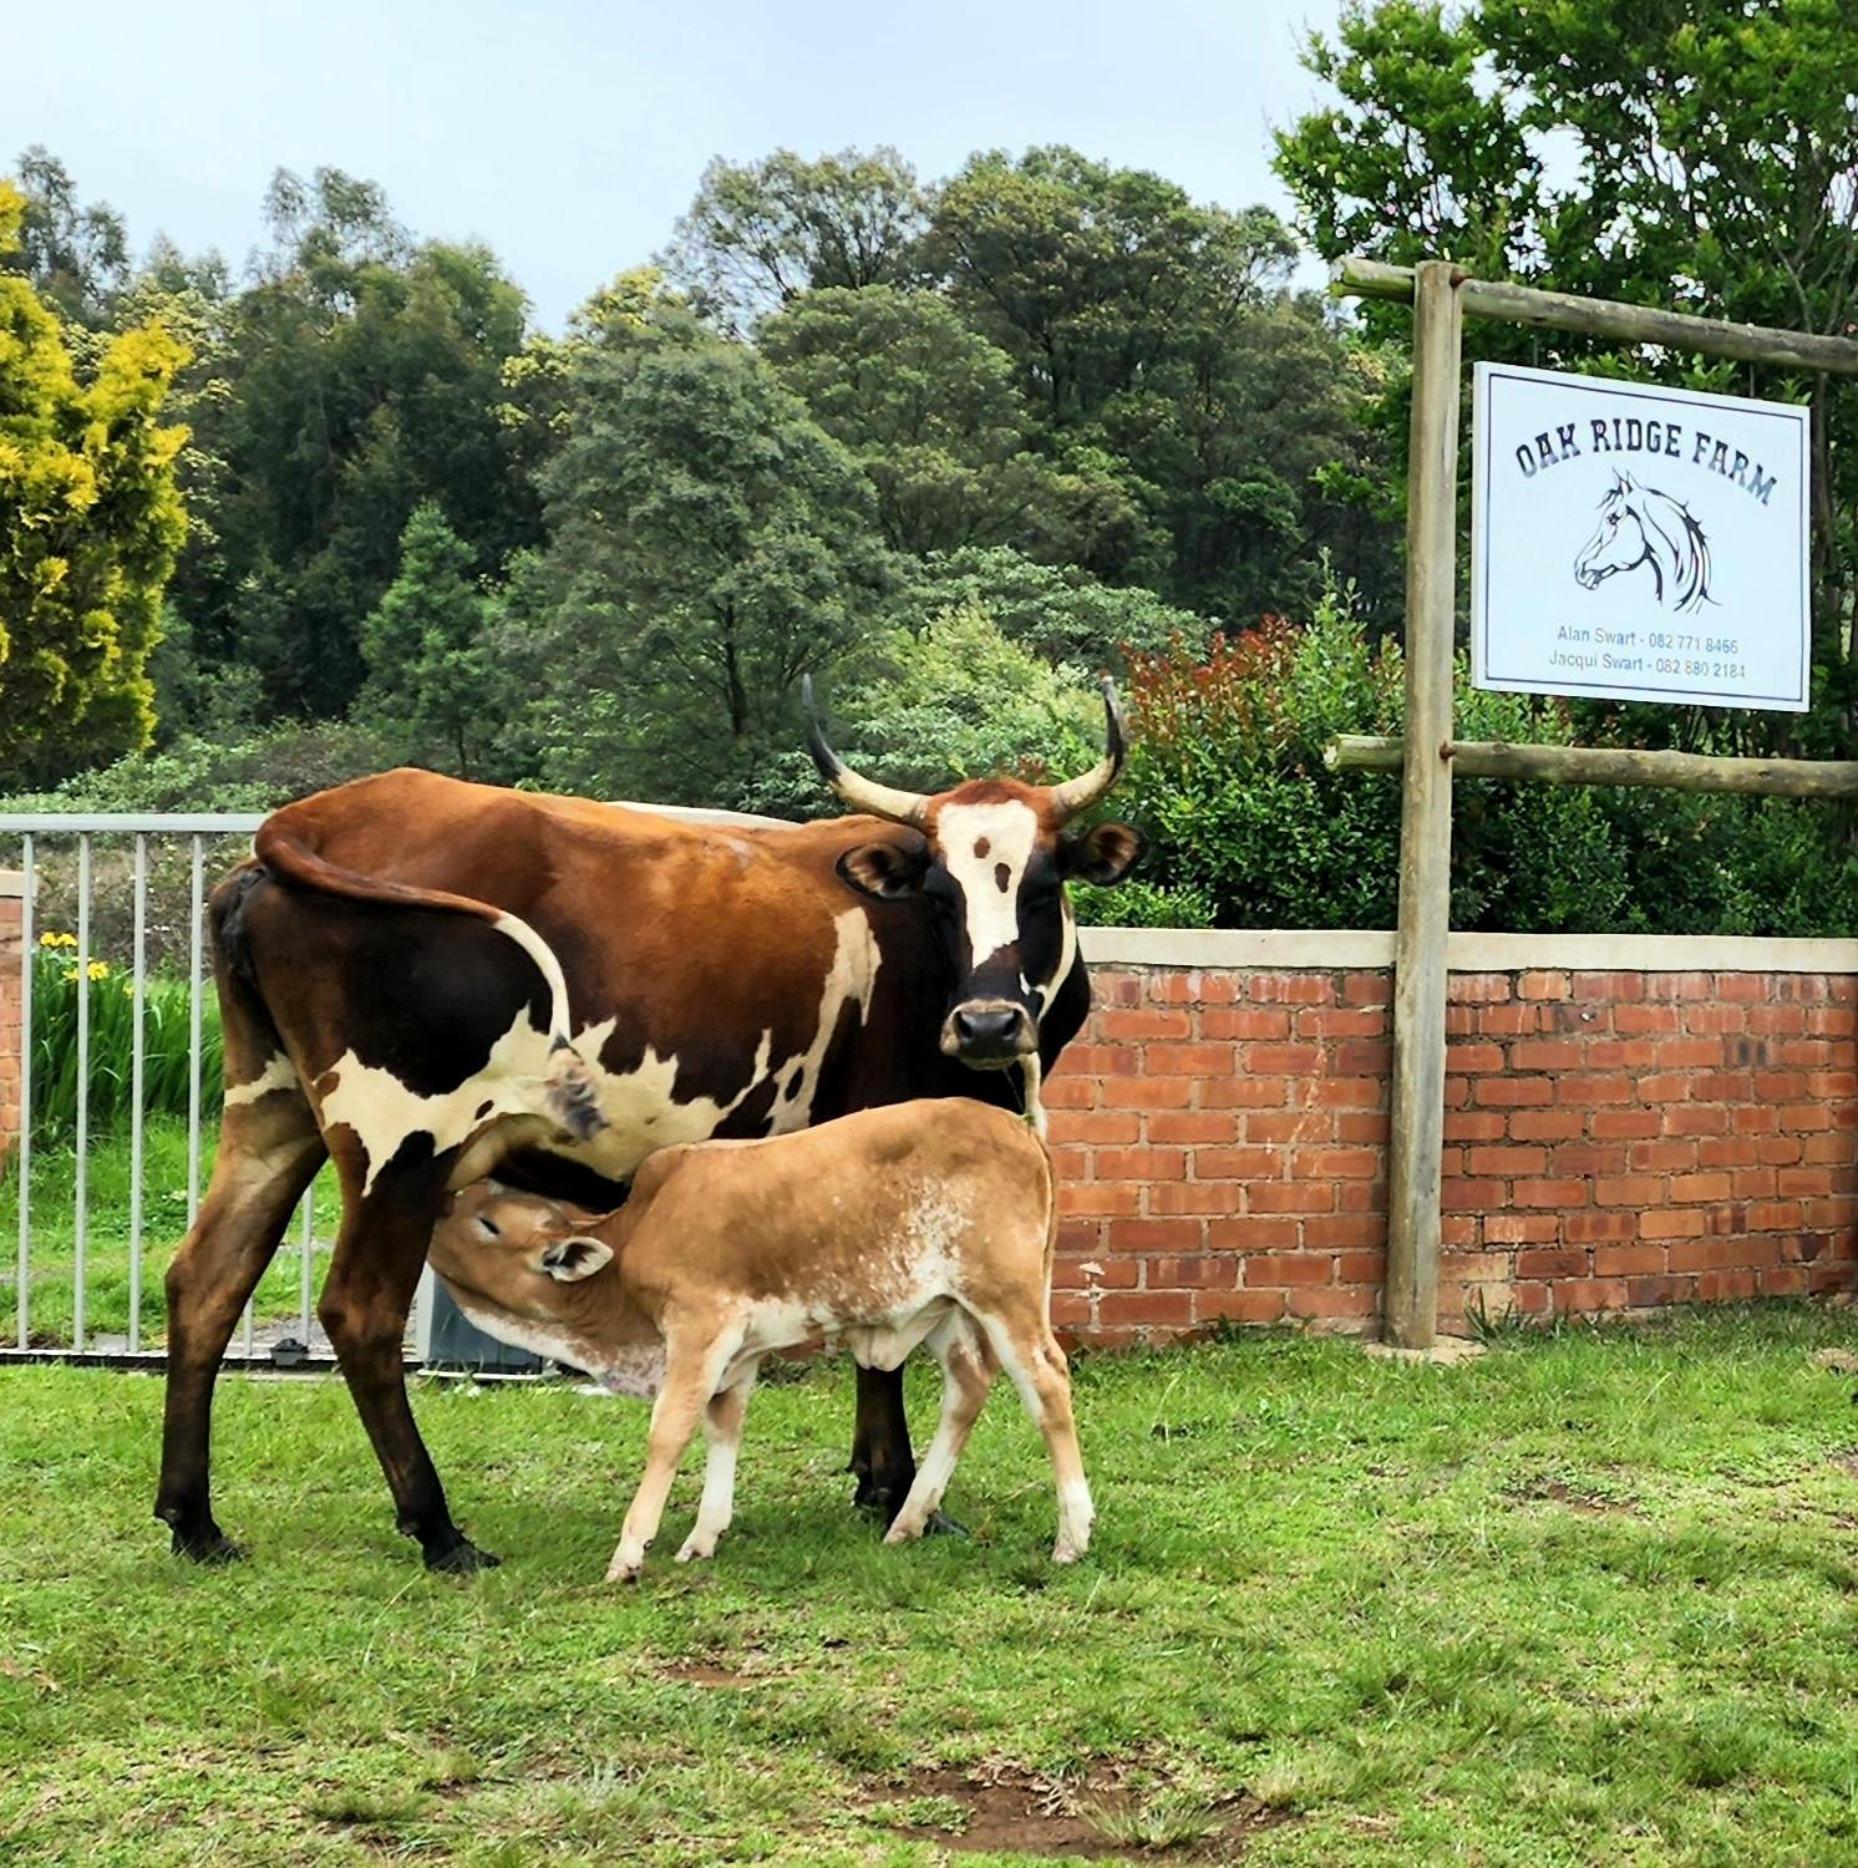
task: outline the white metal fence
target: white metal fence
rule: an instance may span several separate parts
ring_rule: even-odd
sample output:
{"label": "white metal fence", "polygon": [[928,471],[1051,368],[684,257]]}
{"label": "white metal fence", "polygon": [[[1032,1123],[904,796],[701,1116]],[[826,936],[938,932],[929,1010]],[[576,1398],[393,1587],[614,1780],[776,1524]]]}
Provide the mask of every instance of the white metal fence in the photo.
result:
{"label": "white metal fence", "polygon": [[[159,1306],[160,1271],[197,1212],[205,1178],[203,1121],[220,1088],[204,1069],[203,1019],[212,994],[204,940],[203,902],[210,883],[243,856],[258,814],[0,814],[0,859],[16,837],[22,881],[19,1046],[21,1128],[4,1180],[17,1223],[12,1357],[153,1362],[161,1352],[148,1341]],[[335,1217],[331,1181],[324,1177],[305,1194],[297,1220],[235,1334],[233,1360],[274,1362],[327,1356],[313,1314],[319,1188],[324,1220]],[[169,1046],[162,1158],[151,1186],[146,1042],[151,995],[158,991],[169,1010],[185,995],[185,1163],[176,1171],[172,1029],[163,1032]],[[66,999],[57,1056],[48,1054],[35,1018],[37,989],[48,969],[75,992],[75,1035]],[[95,993],[120,992],[129,1002],[129,1055],[120,1056],[120,1014],[111,1020],[106,1052],[96,1043]],[[151,879],[164,906],[156,972],[151,966]],[[46,1114],[54,1091],[71,1090],[69,1117],[52,1131]],[[98,1084],[108,1079],[117,1090],[105,1123],[95,1121]],[[99,864],[109,871],[100,894]],[[42,1080],[55,1068],[63,1083]]]}

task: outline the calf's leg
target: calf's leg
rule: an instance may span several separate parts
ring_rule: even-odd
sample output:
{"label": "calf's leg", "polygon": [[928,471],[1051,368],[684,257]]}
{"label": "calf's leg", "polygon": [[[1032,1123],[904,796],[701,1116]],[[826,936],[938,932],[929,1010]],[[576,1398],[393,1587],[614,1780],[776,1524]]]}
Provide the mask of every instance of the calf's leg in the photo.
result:
{"label": "calf's leg", "polygon": [[966,1314],[957,1312],[925,1340],[942,1367],[944,1382],[941,1416],[935,1436],[903,1504],[886,1535],[886,1543],[897,1544],[921,1537],[938,1507],[990,1389],[995,1371],[991,1356]]}
{"label": "calf's leg", "polygon": [[355,1161],[339,1154],[347,1210],[318,1307],[352,1397],[391,1490],[399,1529],[419,1542],[428,1570],[463,1574],[497,1565],[499,1559],[471,1545],[452,1520],[440,1480],[415,1422],[405,1388],[404,1341],[407,1319],[433,1226],[444,1202],[445,1172],[431,1163],[397,1173],[389,1168],[371,1192],[363,1192],[362,1173]]}
{"label": "calf's leg", "polygon": [[1052,1554],[1054,1563],[1073,1563],[1087,1551],[1095,1512],[1084,1473],[1072,1409],[1067,1360],[1040,1308],[1021,1315],[982,1318],[991,1349],[1014,1382],[1027,1411],[1042,1430],[1053,1468],[1058,1504],[1058,1531]]}
{"label": "calf's leg", "polygon": [[696,1525],[675,1557],[680,1563],[713,1557],[718,1541],[732,1521],[735,1473],[745,1414],[754,1383],[754,1371],[712,1397],[703,1415],[708,1455],[703,1488]]}
{"label": "calf's leg", "polygon": [[716,1332],[687,1324],[667,1330],[667,1353],[664,1380],[652,1410],[646,1469],[626,1515],[621,1537],[607,1570],[606,1581],[636,1581],[660,1523],[665,1502],[682,1456],[714,1396],[736,1345]]}
{"label": "calf's leg", "polygon": [[244,1553],[219,1530],[210,1505],[210,1422],[216,1376],[239,1316],[274,1254],[293,1208],[326,1156],[307,1102],[295,1089],[281,1089],[227,1109],[207,1197],[167,1273],[168,1344],[163,1449],[155,1514],[171,1527],[174,1552],[204,1563],[229,1562]]}

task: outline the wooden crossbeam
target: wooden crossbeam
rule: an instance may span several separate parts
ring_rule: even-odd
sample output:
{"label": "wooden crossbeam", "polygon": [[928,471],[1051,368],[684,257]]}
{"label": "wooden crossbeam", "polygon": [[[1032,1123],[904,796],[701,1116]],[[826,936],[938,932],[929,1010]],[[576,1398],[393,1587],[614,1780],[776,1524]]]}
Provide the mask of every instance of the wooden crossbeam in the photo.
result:
{"label": "wooden crossbeam", "polygon": [[[1858,797],[1858,762],[1718,757],[1679,752],[1445,740],[1439,751],[1456,776],[1559,784],[1659,787],[1685,791],[1827,799]],[[1406,741],[1395,737],[1339,736],[1325,748],[1324,763],[1333,769],[1403,771]]]}
{"label": "wooden crossbeam", "polygon": [[[1858,374],[1858,340],[1738,323],[1461,276],[1460,293],[1463,313],[1531,326],[1566,330],[1619,342],[1656,345],[1687,352],[1841,374]],[[1414,296],[1414,269],[1351,255],[1336,262],[1332,274],[1331,292],[1410,303]]]}

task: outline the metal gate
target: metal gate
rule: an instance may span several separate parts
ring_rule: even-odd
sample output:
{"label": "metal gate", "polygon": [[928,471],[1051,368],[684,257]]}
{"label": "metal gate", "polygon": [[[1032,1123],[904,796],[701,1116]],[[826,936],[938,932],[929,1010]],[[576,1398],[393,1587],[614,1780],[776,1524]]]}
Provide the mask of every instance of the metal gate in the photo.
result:
{"label": "metal gate", "polygon": [[[0,1227],[14,1223],[13,1325],[0,1359],[160,1366],[163,1269],[198,1210],[216,1138],[221,1091],[217,1007],[206,953],[203,908],[210,883],[245,855],[261,815],[232,813],[0,814],[0,860],[18,850],[21,947],[17,1021],[19,1131],[0,1179]],[[326,1258],[340,1210],[334,1176],[326,1167],[305,1196],[233,1339],[228,1363],[267,1367],[334,1366],[314,1310],[319,1255]],[[409,1341],[444,1363],[508,1364],[490,1339],[460,1333],[453,1306],[433,1303],[429,1277],[423,1281]],[[0,1015],[0,1056],[12,1048]]]}

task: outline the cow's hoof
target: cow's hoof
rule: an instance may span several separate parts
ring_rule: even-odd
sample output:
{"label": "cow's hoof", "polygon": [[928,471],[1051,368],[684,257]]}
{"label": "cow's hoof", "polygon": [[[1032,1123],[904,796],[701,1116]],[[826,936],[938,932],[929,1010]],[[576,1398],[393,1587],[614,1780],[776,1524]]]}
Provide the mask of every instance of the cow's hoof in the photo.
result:
{"label": "cow's hoof", "polygon": [[972,1535],[965,1526],[938,1509],[929,1515],[924,1530],[924,1536],[949,1536],[966,1539]]}
{"label": "cow's hoof", "polygon": [[172,1554],[206,1566],[222,1566],[245,1560],[248,1555],[247,1549],[227,1537],[214,1525],[203,1532],[185,1532],[177,1528],[172,1535]]}
{"label": "cow's hoof", "polygon": [[441,1550],[428,1550],[425,1554],[425,1567],[433,1573],[459,1575],[471,1574],[499,1567],[502,1559],[493,1554],[478,1548],[461,1537],[457,1542]]}

